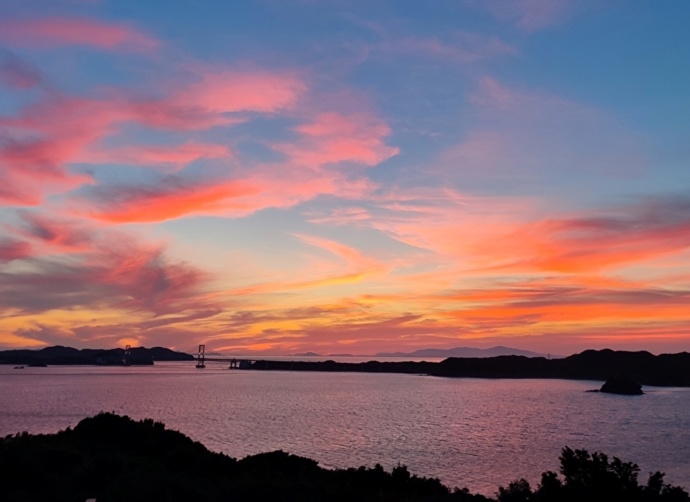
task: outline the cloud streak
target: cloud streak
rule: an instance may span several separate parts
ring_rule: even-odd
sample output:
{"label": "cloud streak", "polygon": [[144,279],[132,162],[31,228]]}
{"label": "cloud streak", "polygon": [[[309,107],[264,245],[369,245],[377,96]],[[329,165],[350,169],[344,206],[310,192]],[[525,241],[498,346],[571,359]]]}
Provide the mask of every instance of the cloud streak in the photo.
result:
{"label": "cloud streak", "polygon": [[0,41],[9,44],[37,48],[44,48],[75,45],[91,47],[106,50],[139,51],[150,51],[156,49],[159,45],[159,41],[124,23],[110,23],[88,18],[64,17],[47,17],[40,19],[19,19],[7,20],[0,22]]}
{"label": "cloud streak", "polygon": [[229,158],[230,151],[227,145],[190,141],[166,147],[145,146],[110,149],[99,144],[106,139],[115,136],[128,127],[138,126],[165,131],[203,130],[218,126],[230,126],[244,119],[226,116],[232,112],[273,112],[294,105],[305,85],[294,76],[261,71],[250,73],[220,73],[216,71],[201,76],[201,83],[186,84],[165,98],[143,98],[119,91],[92,98],[79,97],[53,92],[24,108],[15,116],[0,118],[0,159],[2,188],[0,192],[0,201],[7,205],[38,205],[45,195],[66,192],[94,181],[90,176],[74,173],[70,168],[72,164],[80,162],[103,164],[132,164],[158,167],[172,165],[178,170],[196,160]]}
{"label": "cloud streak", "polygon": [[578,4],[571,0],[498,0],[476,1],[472,0],[469,4],[488,12],[499,21],[512,24],[527,32],[535,32],[565,21],[573,12]]}

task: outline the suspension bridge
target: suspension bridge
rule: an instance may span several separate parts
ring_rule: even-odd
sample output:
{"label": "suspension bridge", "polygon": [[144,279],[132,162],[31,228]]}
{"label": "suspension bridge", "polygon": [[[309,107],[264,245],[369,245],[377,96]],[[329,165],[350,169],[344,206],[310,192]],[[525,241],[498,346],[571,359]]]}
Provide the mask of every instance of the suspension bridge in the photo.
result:
{"label": "suspension bridge", "polygon": [[205,362],[220,362],[229,363],[229,369],[247,369],[257,360],[253,359],[230,357],[206,357],[205,352],[205,345],[201,344],[198,348],[196,359],[196,368],[201,369],[206,367]]}

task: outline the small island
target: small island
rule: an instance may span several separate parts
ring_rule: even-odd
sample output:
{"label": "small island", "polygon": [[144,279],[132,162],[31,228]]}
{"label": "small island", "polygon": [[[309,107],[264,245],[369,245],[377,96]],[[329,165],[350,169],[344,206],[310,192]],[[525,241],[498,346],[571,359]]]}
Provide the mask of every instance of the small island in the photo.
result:
{"label": "small island", "polygon": [[641,385],[638,383],[629,379],[623,378],[613,378],[606,381],[599,390],[599,392],[625,395],[640,395],[644,394]]}

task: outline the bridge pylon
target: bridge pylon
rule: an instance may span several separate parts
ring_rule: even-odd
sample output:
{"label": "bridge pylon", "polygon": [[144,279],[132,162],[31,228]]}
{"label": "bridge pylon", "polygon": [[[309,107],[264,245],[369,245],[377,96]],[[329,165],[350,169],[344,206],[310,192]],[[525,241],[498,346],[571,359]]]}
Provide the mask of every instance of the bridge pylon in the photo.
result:
{"label": "bridge pylon", "polygon": [[200,369],[205,368],[205,345],[201,344],[200,344],[198,348],[197,361],[196,368]]}
{"label": "bridge pylon", "polygon": [[131,347],[130,345],[126,345],[122,362],[124,366],[129,366],[130,364],[131,351]]}

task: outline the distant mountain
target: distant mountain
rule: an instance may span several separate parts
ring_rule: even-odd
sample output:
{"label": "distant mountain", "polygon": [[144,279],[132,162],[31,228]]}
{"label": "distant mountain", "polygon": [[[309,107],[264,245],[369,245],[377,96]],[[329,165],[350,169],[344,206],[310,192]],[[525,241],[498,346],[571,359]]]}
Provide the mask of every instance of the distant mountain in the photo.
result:
{"label": "distant mountain", "polygon": [[448,349],[421,349],[413,352],[403,353],[405,352],[379,353],[375,354],[376,357],[412,357],[416,358],[423,357],[443,358],[452,357],[475,358],[484,358],[511,355],[515,355],[527,357],[547,357],[547,354],[538,353],[525,350],[511,348],[503,346],[498,346],[485,349],[466,347],[459,347]]}
{"label": "distant mountain", "polygon": [[305,353],[300,353],[292,354],[292,356],[303,357],[320,357],[321,355],[317,353],[313,352],[303,352]]}

